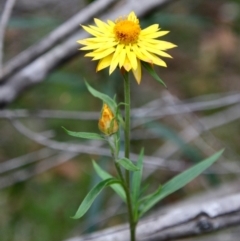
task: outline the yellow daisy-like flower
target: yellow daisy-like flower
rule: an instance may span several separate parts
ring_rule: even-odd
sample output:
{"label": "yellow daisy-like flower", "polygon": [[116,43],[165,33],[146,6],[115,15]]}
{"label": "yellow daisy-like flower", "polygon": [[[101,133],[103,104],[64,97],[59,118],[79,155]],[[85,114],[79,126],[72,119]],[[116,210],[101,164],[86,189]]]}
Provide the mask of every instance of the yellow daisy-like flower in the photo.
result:
{"label": "yellow daisy-like flower", "polygon": [[128,71],[132,70],[136,80],[139,84],[141,81],[141,61],[161,66],[166,67],[166,63],[158,56],[173,58],[164,51],[170,49],[177,46],[167,41],[158,40],[157,38],[165,35],[170,31],[160,31],[159,24],[154,24],[144,29],[141,29],[139,21],[134,12],[132,12],[126,17],[118,18],[115,22],[108,20],[107,23],[95,18],[94,21],[96,26],[88,25],[90,26],[82,26],[87,32],[94,36],[94,37],[76,41],[85,46],[79,49],[82,50],[92,51],[86,54],[85,56],[94,58],[91,60],[99,60],[97,67],[97,72],[109,66],[109,74],[111,74],[117,67],[122,68]]}

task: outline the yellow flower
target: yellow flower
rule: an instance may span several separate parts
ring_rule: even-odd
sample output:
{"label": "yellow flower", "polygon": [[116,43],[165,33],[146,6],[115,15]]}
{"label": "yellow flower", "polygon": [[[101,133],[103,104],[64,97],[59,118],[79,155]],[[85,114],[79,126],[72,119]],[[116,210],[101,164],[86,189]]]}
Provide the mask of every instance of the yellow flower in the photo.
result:
{"label": "yellow flower", "polygon": [[102,132],[106,135],[111,135],[116,132],[118,131],[118,124],[114,115],[110,108],[109,108],[107,104],[104,104],[102,109],[101,116],[98,123],[98,126],[101,132]]}
{"label": "yellow flower", "polygon": [[164,51],[177,46],[169,42],[156,39],[165,35],[170,31],[160,31],[159,24],[154,24],[144,29],[141,29],[139,21],[134,12],[132,12],[126,17],[118,18],[115,22],[108,20],[106,23],[98,19],[94,19],[96,26],[88,25],[90,26],[81,26],[88,32],[95,37],[92,37],[77,41],[79,44],[86,45],[79,50],[86,50],[91,52],[86,54],[85,56],[94,58],[91,60],[99,60],[97,67],[97,71],[101,70],[109,66],[109,74],[111,74],[117,67],[122,68],[128,71],[132,70],[136,80],[139,84],[141,81],[141,61],[148,62],[148,63],[166,67],[166,63],[158,56],[171,58],[171,56]]}

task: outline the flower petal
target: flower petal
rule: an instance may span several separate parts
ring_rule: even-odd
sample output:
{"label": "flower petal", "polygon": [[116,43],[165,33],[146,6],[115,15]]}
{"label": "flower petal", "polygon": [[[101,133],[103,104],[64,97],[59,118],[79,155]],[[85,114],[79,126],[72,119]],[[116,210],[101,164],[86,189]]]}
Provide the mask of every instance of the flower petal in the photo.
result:
{"label": "flower petal", "polygon": [[160,50],[153,45],[146,44],[143,42],[142,42],[138,44],[141,49],[142,49],[142,48],[147,50],[149,52],[165,57],[172,58],[172,56]]}
{"label": "flower petal", "polygon": [[141,35],[145,35],[156,32],[159,30],[159,24],[154,24],[146,28],[141,31]]}
{"label": "flower petal", "polygon": [[[143,36],[144,39],[151,38],[152,39],[160,37],[165,35],[169,33],[169,31],[160,31],[158,32],[150,33]],[[141,40],[141,35],[140,38]]]}
{"label": "flower petal", "polygon": [[123,67],[124,65],[125,70],[129,72],[129,71],[132,69],[131,64],[127,56],[126,55],[125,61]]}
{"label": "flower petal", "polygon": [[140,49],[143,54],[148,58],[148,61],[145,61],[152,64],[155,64],[161,66],[166,67],[166,63],[161,59],[154,54],[153,53],[149,53],[148,51],[144,49]]}
{"label": "flower petal", "polygon": [[121,44],[117,45],[117,46],[113,56],[110,66],[109,73],[110,74],[114,71],[119,63],[119,56],[121,52],[124,47],[124,45],[122,44]]}
{"label": "flower petal", "polygon": [[137,69],[136,70],[132,70],[134,76],[138,84],[140,84],[141,80],[141,63],[139,59],[137,59],[138,64],[137,65]]}
{"label": "flower petal", "polygon": [[132,51],[131,50],[129,46],[126,46],[126,52],[131,65],[131,69],[132,67],[135,71],[137,67],[137,61],[136,54]]}
{"label": "flower petal", "polygon": [[102,32],[101,34],[100,32],[96,30],[91,28],[92,27],[82,26],[85,31],[96,37],[98,37],[102,36]]}
{"label": "flower petal", "polygon": [[100,61],[98,62],[97,69],[95,70],[99,71],[109,66],[110,66],[112,60],[113,54],[109,55],[107,57],[100,59]]}
{"label": "flower petal", "polygon": [[104,31],[108,30],[109,28],[109,26],[104,22],[96,18],[94,18],[94,21],[95,23],[99,28],[100,29]]}
{"label": "flower petal", "polygon": [[99,51],[97,52],[89,52],[91,53],[84,55],[88,57],[93,57],[93,60],[98,60],[102,58],[104,58],[115,51],[115,48],[108,48],[110,49],[106,49],[100,52]]}
{"label": "flower petal", "polygon": [[[98,43],[94,44],[88,45],[79,49],[84,50],[90,50],[97,49],[95,50],[102,48],[103,44],[101,43]],[[112,42],[106,42],[104,46],[105,49],[113,47],[118,43]]]}
{"label": "flower petal", "polygon": [[178,46],[174,44],[166,41],[164,41],[153,39],[145,39],[144,42],[146,43],[150,43],[155,45],[155,47],[161,50],[165,50],[170,49]]}
{"label": "flower petal", "polygon": [[141,60],[146,61],[144,62],[148,62],[148,58],[143,54],[142,53],[137,45],[133,45],[132,48],[138,59],[139,58]]}
{"label": "flower petal", "polygon": [[131,11],[130,14],[129,14],[127,19],[134,22],[138,22],[138,21],[137,17],[133,11]]}
{"label": "flower petal", "polygon": [[122,49],[121,53],[120,51],[119,60],[119,67],[121,68],[123,65],[125,61],[126,55],[126,49]]}

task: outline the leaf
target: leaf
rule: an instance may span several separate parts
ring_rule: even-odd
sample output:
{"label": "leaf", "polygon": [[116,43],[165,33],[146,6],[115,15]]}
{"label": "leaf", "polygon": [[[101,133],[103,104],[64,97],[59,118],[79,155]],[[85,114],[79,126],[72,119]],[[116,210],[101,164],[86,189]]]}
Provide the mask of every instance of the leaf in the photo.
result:
{"label": "leaf", "polygon": [[142,147],[140,154],[138,158],[137,165],[137,166],[139,169],[139,170],[134,172],[132,178],[132,200],[134,212],[134,218],[135,222],[137,222],[139,218],[139,202],[138,200],[140,196],[141,181],[142,177],[143,165],[143,160],[144,150]]}
{"label": "leaf", "polygon": [[160,194],[160,193],[162,189],[162,185],[159,185],[159,186],[155,192],[146,196],[142,198],[141,199],[139,202],[141,206],[142,204],[145,205],[144,201],[145,203],[146,201],[151,199],[153,197],[159,194]]}
{"label": "leaf", "polygon": [[124,122],[121,115],[120,114],[118,108],[119,110],[119,105],[118,107],[114,99],[110,98],[109,96],[98,91],[93,88],[85,81],[85,83],[90,93],[94,96],[100,99],[109,106],[112,111],[114,114],[115,115],[116,113],[117,118],[120,122],[123,126],[124,124]]}
{"label": "leaf", "polygon": [[178,190],[184,186],[195,178],[214,163],[220,157],[224,150],[220,150],[220,151],[216,153],[192,167],[178,175],[173,178],[165,184],[155,192],[148,196],[147,200],[144,202],[141,208],[140,215],[141,216],[151,208],[158,202],[169,195]]}
{"label": "leaf", "polygon": [[117,164],[118,163],[124,168],[127,170],[132,171],[139,171],[139,168],[133,164],[131,160],[127,158],[124,158],[117,160]]}
{"label": "leaf", "polygon": [[167,87],[163,80],[159,77],[153,68],[149,63],[142,61],[141,63],[149,73],[152,77],[162,84],[164,87]]}
{"label": "leaf", "polygon": [[98,91],[93,88],[85,81],[85,83],[90,93],[94,96],[100,99],[109,106],[113,113],[115,113],[117,108],[117,105],[115,101],[107,95],[102,93]]}
{"label": "leaf", "polygon": [[[110,174],[104,170],[94,161],[91,162],[93,162],[93,166],[95,170],[101,179],[102,178],[104,180],[111,178],[113,178],[111,174]],[[111,185],[111,187],[120,197],[125,203],[126,201],[126,196],[124,190],[122,186],[118,184],[115,184]]]}
{"label": "leaf", "polygon": [[117,183],[120,184],[121,184],[121,181],[114,178],[109,178],[102,181],[92,188],[82,202],[79,207],[76,213],[72,218],[77,219],[81,218],[88,210],[91,206],[93,202],[102,190],[106,187]]}
{"label": "leaf", "polygon": [[80,132],[76,132],[70,131],[63,127],[62,128],[71,136],[72,136],[80,138],[95,140],[105,140],[102,136],[96,133]]}
{"label": "leaf", "polygon": [[143,167],[143,161],[144,149],[142,149],[139,156],[137,163],[137,168],[138,166],[139,170],[133,173],[132,182],[132,190],[133,204],[136,203],[140,195],[140,190],[141,182]]}

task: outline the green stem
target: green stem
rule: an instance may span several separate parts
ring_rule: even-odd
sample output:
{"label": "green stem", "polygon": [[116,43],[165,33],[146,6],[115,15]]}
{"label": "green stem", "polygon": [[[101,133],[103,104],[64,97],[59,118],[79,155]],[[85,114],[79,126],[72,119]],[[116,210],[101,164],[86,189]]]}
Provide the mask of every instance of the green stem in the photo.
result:
{"label": "green stem", "polygon": [[112,151],[112,155],[114,160],[115,167],[117,171],[118,175],[122,182],[122,185],[124,189],[126,196],[126,201],[128,209],[129,218],[130,228],[131,241],[135,241],[135,234],[136,224],[137,224],[134,220],[134,215],[132,205],[130,190],[130,189],[129,185],[128,187],[126,181],[124,178],[121,168],[117,162],[118,158],[118,153],[116,152],[117,148],[117,144],[115,141],[115,147],[112,148],[111,144],[109,142],[110,147]]}
{"label": "green stem", "polygon": [[[124,92],[125,112],[125,127],[124,131],[125,141],[125,157],[129,159],[130,147],[130,83],[127,72],[126,71],[124,75],[123,73],[124,81]],[[130,173],[127,169],[125,172],[126,190],[125,188],[126,194],[127,202],[129,217],[130,229],[131,241],[135,241],[135,234],[136,224],[134,220],[134,214],[133,210],[131,197],[130,180]]]}
{"label": "green stem", "polygon": [[125,149],[125,157],[128,158],[129,158],[130,148],[130,82],[128,77],[128,73],[125,73],[124,76],[124,90],[125,114]]}
{"label": "green stem", "polygon": [[124,178],[120,167],[118,163],[115,162],[117,161],[114,161],[117,172],[122,182],[124,183]]}
{"label": "green stem", "polygon": [[[125,114],[125,127],[124,131],[125,141],[125,157],[128,158],[129,158],[130,148],[130,82],[128,77],[128,73],[127,72],[123,75],[124,77],[124,90]],[[126,176],[126,182],[128,187],[130,187],[130,174],[128,170],[127,169],[125,174]]]}
{"label": "green stem", "polygon": [[134,220],[134,215],[132,207],[131,197],[129,189],[126,185],[125,180],[124,182],[124,177],[123,177],[121,169],[118,163],[114,162],[115,164],[116,169],[119,176],[122,181],[124,190],[126,194],[126,199],[128,210],[129,215],[130,231],[131,241],[135,241],[135,232],[137,223]]}

